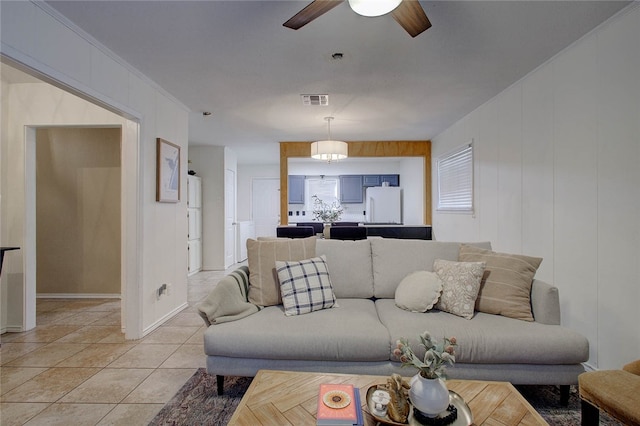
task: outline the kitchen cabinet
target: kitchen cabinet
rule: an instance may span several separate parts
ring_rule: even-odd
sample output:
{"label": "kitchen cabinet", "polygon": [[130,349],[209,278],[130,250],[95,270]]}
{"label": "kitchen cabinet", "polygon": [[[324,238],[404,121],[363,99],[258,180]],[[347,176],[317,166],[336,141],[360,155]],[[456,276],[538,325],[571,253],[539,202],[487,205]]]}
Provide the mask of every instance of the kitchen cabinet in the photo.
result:
{"label": "kitchen cabinet", "polygon": [[188,274],[190,275],[200,271],[202,268],[202,195],[201,178],[189,175],[187,178],[187,198],[188,234]]}
{"label": "kitchen cabinet", "polygon": [[289,175],[288,178],[288,204],[305,204],[305,175]]}
{"label": "kitchen cabinet", "polygon": [[395,187],[399,186],[399,182],[400,176],[397,174],[385,174],[383,175],[363,175],[363,187],[369,187],[382,186],[383,183],[388,182],[390,186]]}
{"label": "kitchen cabinet", "polygon": [[381,186],[381,176],[379,175],[363,175],[363,186],[366,187],[370,187]]}
{"label": "kitchen cabinet", "polygon": [[390,174],[392,175],[381,175],[380,177],[381,181],[381,185],[385,183],[385,182],[390,184],[388,185],[394,187],[399,187],[399,175],[395,174]]}
{"label": "kitchen cabinet", "polygon": [[340,203],[363,203],[364,199],[363,190],[363,175],[342,175],[340,178]]}

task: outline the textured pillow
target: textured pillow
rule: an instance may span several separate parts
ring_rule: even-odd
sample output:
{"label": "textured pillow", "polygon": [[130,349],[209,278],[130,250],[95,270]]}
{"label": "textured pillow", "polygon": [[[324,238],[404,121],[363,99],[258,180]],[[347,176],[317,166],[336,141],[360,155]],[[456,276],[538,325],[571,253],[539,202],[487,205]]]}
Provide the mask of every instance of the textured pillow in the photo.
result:
{"label": "textured pillow", "polygon": [[479,290],[485,267],[485,262],[456,262],[439,259],[435,259],[433,267],[434,270],[443,283],[443,289],[440,299],[436,305],[437,309],[457,315],[467,319],[472,319],[474,314],[475,301]]}
{"label": "textured pillow", "polygon": [[325,256],[299,261],[276,261],[276,269],[280,283],[280,288],[286,316],[298,315],[333,307],[336,301],[331,282]]}
{"label": "textured pillow", "polygon": [[417,271],[408,275],[401,281],[396,289],[395,296],[395,304],[400,308],[413,312],[425,312],[431,309],[438,300],[442,290],[443,285],[441,280],[436,273],[427,271]]}
{"label": "textured pillow", "polygon": [[481,261],[486,262],[485,273],[476,303],[476,310],[487,313],[496,314],[527,321],[533,321],[530,298],[532,281],[537,269],[542,262],[542,258],[532,257],[521,255],[498,253],[468,245],[461,245],[459,256],[459,261]]}
{"label": "textured pillow", "polygon": [[275,271],[275,261],[300,260],[315,257],[315,237],[298,239],[279,239],[258,241],[251,239],[247,239],[247,250],[249,273],[249,301],[259,306],[270,306],[282,303],[277,275]]}

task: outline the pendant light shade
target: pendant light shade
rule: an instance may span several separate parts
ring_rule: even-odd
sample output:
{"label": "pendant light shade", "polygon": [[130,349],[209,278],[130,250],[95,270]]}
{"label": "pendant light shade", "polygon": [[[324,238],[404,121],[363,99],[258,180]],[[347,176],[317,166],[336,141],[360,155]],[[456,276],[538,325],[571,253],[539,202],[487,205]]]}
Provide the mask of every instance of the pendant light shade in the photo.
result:
{"label": "pendant light shade", "polygon": [[402,0],[348,0],[349,4],[353,11],[363,16],[372,17],[382,16],[392,11],[397,7],[398,7]]}
{"label": "pendant light shade", "polygon": [[328,139],[314,142],[311,145],[311,158],[330,162],[332,161],[344,159],[348,157],[348,145],[346,142],[334,140],[331,139],[330,122],[334,117],[324,117],[328,124]]}

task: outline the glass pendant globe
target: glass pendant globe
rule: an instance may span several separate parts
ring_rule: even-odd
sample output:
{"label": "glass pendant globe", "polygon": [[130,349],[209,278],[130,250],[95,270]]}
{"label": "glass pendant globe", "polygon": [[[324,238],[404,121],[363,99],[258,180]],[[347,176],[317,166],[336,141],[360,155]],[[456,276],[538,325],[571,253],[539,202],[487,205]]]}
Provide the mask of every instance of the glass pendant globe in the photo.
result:
{"label": "glass pendant globe", "polygon": [[362,16],[373,17],[381,16],[392,11],[397,7],[398,7],[402,0],[348,0],[349,4],[353,11]]}

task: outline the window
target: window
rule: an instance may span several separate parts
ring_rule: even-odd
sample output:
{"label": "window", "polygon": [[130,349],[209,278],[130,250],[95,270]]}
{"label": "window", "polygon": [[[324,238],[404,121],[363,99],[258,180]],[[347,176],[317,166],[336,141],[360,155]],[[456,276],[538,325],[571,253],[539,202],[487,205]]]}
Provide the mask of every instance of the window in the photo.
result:
{"label": "window", "polygon": [[324,203],[330,205],[334,202],[339,203],[338,193],[339,195],[338,186],[339,186],[337,177],[326,177],[323,176],[319,177],[305,178],[305,209],[308,211],[314,211],[314,203],[312,197],[313,195],[317,195]]}
{"label": "window", "polygon": [[437,206],[437,211],[473,212],[473,147],[471,142],[461,148],[443,156],[437,160],[438,195]]}

